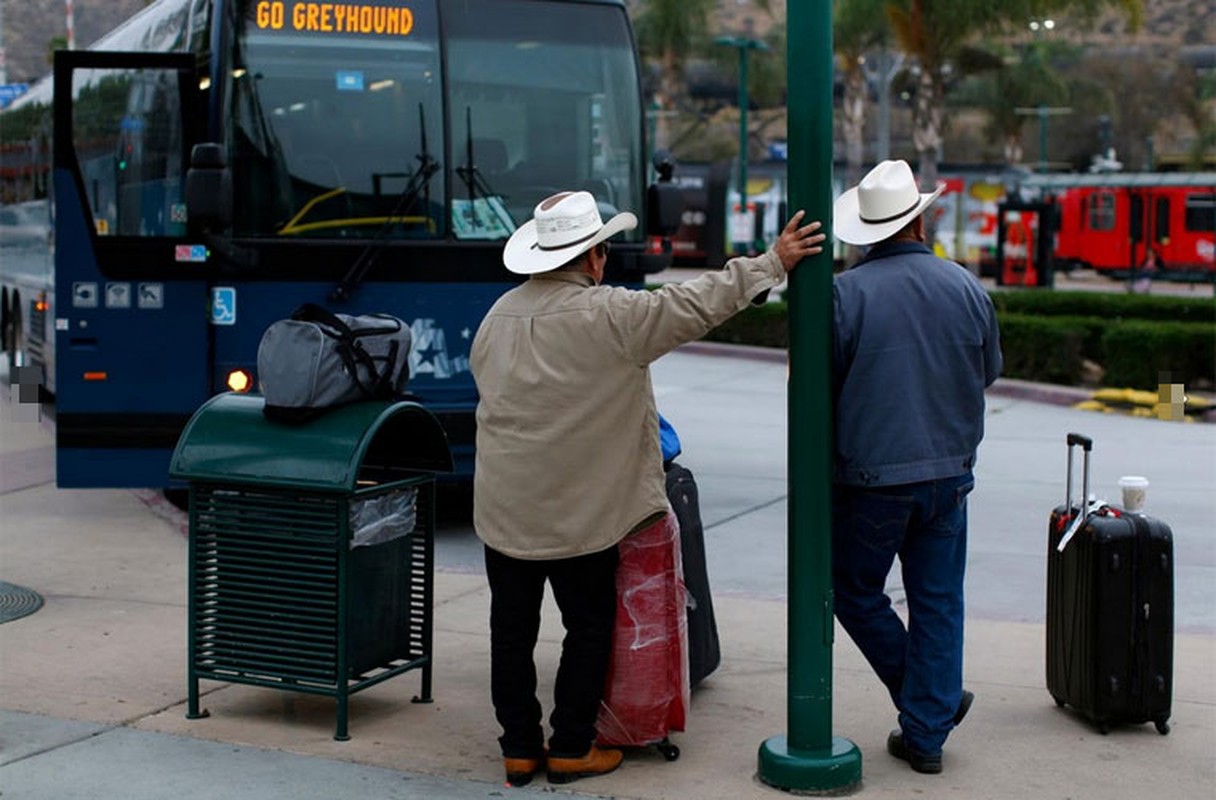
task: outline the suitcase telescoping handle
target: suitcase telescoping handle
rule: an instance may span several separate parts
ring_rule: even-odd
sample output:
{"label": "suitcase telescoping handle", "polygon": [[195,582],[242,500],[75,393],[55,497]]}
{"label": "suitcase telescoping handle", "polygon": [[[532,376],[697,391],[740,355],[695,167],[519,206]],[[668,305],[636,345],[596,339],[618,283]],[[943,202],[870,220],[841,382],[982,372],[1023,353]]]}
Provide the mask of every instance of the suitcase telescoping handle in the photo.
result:
{"label": "suitcase telescoping handle", "polygon": [[1081,434],[1073,433],[1067,434],[1067,443],[1070,448],[1077,445],[1081,445],[1086,453],[1091,452],[1093,445],[1092,439]]}
{"label": "suitcase telescoping handle", "polygon": [[1062,552],[1072,537],[1081,526],[1087,515],[1087,506],[1089,494],[1090,456],[1093,446],[1093,440],[1079,433],[1068,433],[1067,438],[1068,453],[1067,462],[1066,495],[1064,508],[1066,515],[1072,513],[1072,507],[1073,450],[1075,446],[1081,446],[1083,450],[1082,487],[1082,496],[1076,515],[1068,529],[1061,538],[1057,546],[1057,550]]}

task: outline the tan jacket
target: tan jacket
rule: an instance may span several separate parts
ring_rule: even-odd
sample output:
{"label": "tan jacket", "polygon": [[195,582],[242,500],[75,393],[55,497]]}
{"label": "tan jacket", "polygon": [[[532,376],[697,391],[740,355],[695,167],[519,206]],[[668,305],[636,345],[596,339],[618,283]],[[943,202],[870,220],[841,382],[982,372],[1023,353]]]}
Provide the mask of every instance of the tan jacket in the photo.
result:
{"label": "tan jacket", "polygon": [[559,559],[598,552],[616,544],[630,532],[667,508],[656,411],[649,370],[650,363],[682,344],[695,340],[748,305],[756,295],[783,282],[786,272],[772,251],[759,257],[733,259],[721,270],[650,292],[597,285],[586,274],[561,271],[538,274],[501,296],[481,323],[471,349],[471,369],[479,391],[474,488],[474,526],[480,538],[494,550],[521,559]]}

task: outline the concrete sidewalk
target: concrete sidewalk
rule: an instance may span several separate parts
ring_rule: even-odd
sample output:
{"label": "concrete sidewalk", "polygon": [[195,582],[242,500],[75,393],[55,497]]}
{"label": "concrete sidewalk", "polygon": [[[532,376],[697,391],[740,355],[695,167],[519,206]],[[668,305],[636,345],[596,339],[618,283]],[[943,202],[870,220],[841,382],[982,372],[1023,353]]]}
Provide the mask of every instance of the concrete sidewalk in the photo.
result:
{"label": "concrete sidewalk", "polygon": [[[38,612],[0,625],[0,790],[5,800],[257,798],[455,798],[558,795],[673,800],[739,800],[787,796],[755,780],[757,749],[764,739],[786,731],[786,606],[781,600],[721,592],[715,596],[724,663],[694,694],[688,729],[673,736],[683,755],[669,763],[653,750],[631,752],[618,772],[558,789],[541,780],[526,790],[504,789],[488,689],[488,593],[483,575],[449,570],[436,574],[434,704],[412,704],[419,678],[412,672],[351,697],[350,742],[335,742],[333,700],[260,688],[204,682],[205,720],[186,721],[186,540],[183,517],[152,492],[56,490],[35,465],[53,443],[45,426],[6,419],[0,426],[4,479],[0,502],[0,580],[36,590],[46,602]],[[896,722],[890,700],[846,635],[836,632],[833,733],[855,741],[864,756],[861,797],[1015,800],[1022,798],[1208,798],[1216,788],[1216,637],[1187,634],[1177,637],[1172,734],[1160,737],[1151,725],[1117,728],[1105,737],[1070,711],[1057,709],[1044,687],[1044,628],[1039,624],[968,619],[965,675],[978,700],[966,721],[947,744],[943,776],[919,776],[884,752],[885,738]],[[551,608],[538,650],[542,700],[548,709],[561,632]]]}
{"label": "concrete sidewalk", "polygon": [[[479,574],[437,574],[434,705],[410,703],[419,686],[415,674],[399,677],[351,698],[351,741],[333,741],[334,706],[331,700],[251,687],[204,683],[208,720],[185,720],[186,541],[179,524],[156,514],[134,492],[60,492],[42,485],[0,497],[4,580],[42,592],[46,605],[36,613],[0,626],[0,731],[0,786],[6,798],[155,798],[490,797],[504,794],[488,695],[487,590]],[[1173,733],[1160,737],[1150,725],[1119,728],[1106,737],[1052,702],[1043,686],[1043,631],[1040,625],[969,621],[966,659],[968,684],[979,696],[972,713],[948,743],[944,776],[919,776],[882,749],[894,717],[888,698],[847,638],[838,634],[835,655],[833,732],[853,740],[864,753],[862,796],[969,798],[1209,798],[1216,783],[1216,692],[1213,679],[1216,640],[1185,635],[1177,639]],[[689,730],[674,737],[683,755],[671,764],[652,751],[632,753],[617,773],[572,785],[572,791],[624,798],[739,799],[783,796],[755,781],[756,749],[765,738],[785,731],[785,603],[737,596],[716,597],[724,663],[694,694]],[[539,651],[543,697],[550,697],[560,634],[550,613]]]}

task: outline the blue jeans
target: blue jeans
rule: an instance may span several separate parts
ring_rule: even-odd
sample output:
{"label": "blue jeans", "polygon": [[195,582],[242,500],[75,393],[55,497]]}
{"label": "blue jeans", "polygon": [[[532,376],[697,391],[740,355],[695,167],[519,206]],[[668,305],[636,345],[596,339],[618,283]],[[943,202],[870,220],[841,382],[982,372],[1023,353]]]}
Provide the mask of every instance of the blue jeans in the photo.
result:
{"label": "blue jeans", "polygon": [[[951,729],[962,691],[964,607],[963,589],[966,557],[966,497],[975,484],[971,472],[955,477],[912,484],[881,487],[836,486],[833,493],[833,565],[835,614],[892,696],[906,746],[925,755],[938,755]],[[898,554],[910,620],[906,629],[885,592],[885,581]]]}

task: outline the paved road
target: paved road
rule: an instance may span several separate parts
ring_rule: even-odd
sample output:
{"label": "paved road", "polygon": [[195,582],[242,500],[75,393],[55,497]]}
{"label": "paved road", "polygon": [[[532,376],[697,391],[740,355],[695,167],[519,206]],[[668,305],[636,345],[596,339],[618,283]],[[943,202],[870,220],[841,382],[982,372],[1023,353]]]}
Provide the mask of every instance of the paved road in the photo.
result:
{"label": "paved road", "polygon": [[[971,496],[969,558],[967,586],[968,615],[989,619],[1035,622],[1044,619],[1047,515],[1065,499],[1066,433],[1076,430],[1094,438],[1091,493],[1118,503],[1118,478],[1129,473],[1149,477],[1148,510],[1171,523],[1176,538],[1177,623],[1180,631],[1216,633],[1216,425],[1172,422],[1072,409],[989,392],[985,440],[980,449],[976,489]],[[661,358],[652,369],[659,407],[680,433],[684,448],[682,459],[698,476],[713,590],[759,596],[784,596],[786,587],[786,542],[770,533],[786,529],[786,365],[766,353],[747,358],[701,355],[683,351]],[[480,571],[480,548],[470,528],[456,524],[445,528],[439,558],[448,568]]]}
{"label": "paved road", "polygon": [[[1091,270],[1078,269],[1068,273],[1056,272],[1054,289],[1060,291],[1077,291],[1121,294],[1129,292],[1126,280],[1118,280]],[[1189,282],[1157,280],[1151,283],[1147,293],[1152,295],[1203,298],[1212,298],[1216,292],[1216,282]],[[675,267],[651,276],[649,280],[656,283],[687,280],[703,272],[705,267]],[[993,277],[985,277],[980,280],[988,290],[1000,289]],[[1007,287],[1007,291],[1022,291],[1023,287]]]}
{"label": "paved road", "polygon": [[[1079,412],[993,394],[974,501],[967,645],[968,683],[980,696],[964,727],[950,741],[945,776],[917,776],[883,750],[895,712],[857,650],[839,630],[834,650],[832,731],[850,738],[865,752],[863,797],[1019,800],[1030,796],[1086,798],[1205,797],[1216,783],[1215,639],[1212,632],[1214,425],[1187,425]],[[480,570],[479,551],[467,525],[449,524],[439,536],[435,611],[436,703],[415,705],[416,675],[387,681],[352,699],[352,740],[333,742],[333,701],[261,688],[203,682],[208,720],[185,720],[186,543],[181,515],[148,492],[53,490],[50,436],[42,425],[15,423],[12,404],[2,401],[0,416],[0,579],[39,590],[47,603],[36,613],[0,626],[0,789],[5,797],[62,800],[67,798],[325,800],[335,797],[475,798],[504,796],[488,697],[487,589]],[[654,372],[661,406],[682,433],[688,462],[700,477],[724,663],[696,692],[679,762],[667,763],[653,751],[631,753],[618,773],[575,785],[574,792],[649,800],[767,800],[784,795],[755,781],[757,743],[786,729],[785,505],[785,368],[778,361],[683,352],[660,360]],[[1151,478],[1150,509],[1172,522],[1178,538],[1178,636],[1175,642],[1174,734],[1159,737],[1150,726],[1129,726],[1103,737],[1068,710],[1057,709],[1043,688],[1042,573],[1046,512],[1062,498],[1063,436],[1076,429],[1096,438],[1095,489],[1111,494],[1118,474],[1135,471]],[[549,697],[562,632],[550,612],[538,647],[544,699]],[[542,781],[535,789],[509,792],[525,798],[556,791]]]}
{"label": "paved road", "polygon": [[[997,391],[989,392],[985,439],[980,450],[976,489],[971,496],[967,615],[986,619],[1041,622],[1044,614],[1046,519],[1051,508],[1063,502],[1067,432],[1078,431],[1094,438],[1091,493],[1118,503],[1118,477],[1129,474],[1149,477],[1148,510],[1172,525],[1176,549],[1176,618],[1179,631],[1216,634],[1216,425],[1172,422],[1087,411],[1022,399]],[[711,580],[715,591],[759,597],[784,597],[786,586],[786,541],[770,532],[786,530],[788,488],[786,482],[786,366],[779,352],[698,345],[660,359],[652,369],[659,407],[680,433],[685,451],[681,459],[699,479]],[[465,516],[451,514],[444,523],[436,552],[439,567],[464,572],[482,571],[482,550]],[[9,489],[48,480],[53,473],[52,452],[47,448],[6,458],[2,481]],[[900,593],[896,574],[891,587],[895,597]]]}

